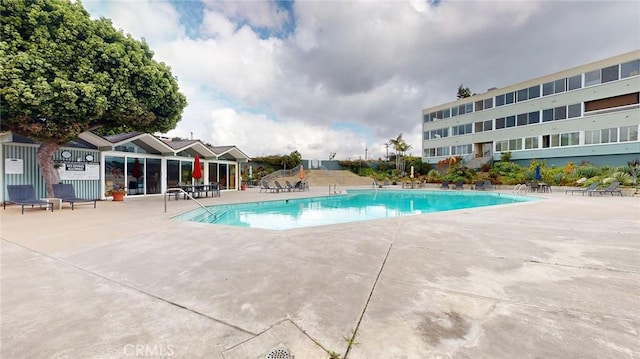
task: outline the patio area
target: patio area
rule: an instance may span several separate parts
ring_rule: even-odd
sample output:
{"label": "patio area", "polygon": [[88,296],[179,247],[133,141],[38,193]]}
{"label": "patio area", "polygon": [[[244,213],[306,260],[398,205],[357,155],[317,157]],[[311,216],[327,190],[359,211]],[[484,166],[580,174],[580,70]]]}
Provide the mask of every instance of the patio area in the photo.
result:
{"label": "patio area", "polygon": [[[555,190],[551,193],[533,193],[540,201],[344,224],[278,231],[212,225],[171,220],[172,216],[196,207],[192,200],[169,201],[165,214],[163,198],[126,198],[124,202],[98,202],[96,210],[88,205],[49,212],[8,206],[1,218],[1,358],[112,358],[135,357],[194,358],[262,358],[280,344],[298,359],[339,357],[352,359],[395,358],[640,358],[640,197],[571,196]],[[256,188],[197,199],[204,205],[326,195],[327,188],[312,188],[306,192],[265,193]]]}

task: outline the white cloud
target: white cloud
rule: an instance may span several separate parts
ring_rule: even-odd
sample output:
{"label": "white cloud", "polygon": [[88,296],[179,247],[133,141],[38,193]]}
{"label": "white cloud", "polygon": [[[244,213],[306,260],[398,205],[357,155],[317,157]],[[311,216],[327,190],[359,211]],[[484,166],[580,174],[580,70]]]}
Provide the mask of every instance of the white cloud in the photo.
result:
{"label": "white cloud", "polygon": [[[113,19],[114,24],[137,37],[145,37],[159,60],[170,64],[190,104],[174,133],[187,138],[190,134],[217,145],[234,144],[251,156],[287,154],[296,149],[307,158],[327,158],[330,152],[338,152],[337,159],[360,156],[366,142],[370,158],[385,157],[384,143],[400,134],[414,147],[410,152],[418,156],[421,151],[421,109],[454,100],[458,85],[463,84],[480,93],[491,87],[500,87],[636,49],[640,46],[640,2],[516,1],[489,2],[443,1],[435,8],[427,1],[296,1],[291,15],[267,1],[205,2],[202,10],[199,37],[186,37],[185,21],[169,2],[140,1],[87,3],[93,13]],[[282,38],[265,36],[285,29],[294,31]],[[289,22],[295,14],[295,28]]]}

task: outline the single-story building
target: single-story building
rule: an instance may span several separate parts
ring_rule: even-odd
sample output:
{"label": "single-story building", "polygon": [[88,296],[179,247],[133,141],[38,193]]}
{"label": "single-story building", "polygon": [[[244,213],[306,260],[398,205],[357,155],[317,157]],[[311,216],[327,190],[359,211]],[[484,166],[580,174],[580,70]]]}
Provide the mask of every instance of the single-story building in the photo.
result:
{"label": "single-story building", "polygon": [[[61,183],[73,183],[78,197],[107,199],[111,190],[115,188],[125,188],[128,196],[141,196],[160,195],[170,188],[194,183],[209,184],[218,183],[222,191],[239,190],[241,185],[240,164],[249,161],[249,157],[235,146],[211,146],[199,140],[181,140],[177,141],[141,132],[133,132],[110,136],[101,136],[91,132],[84,132],[76,139],[61,147],[55,154],[53,159],[60,175]],[[3,200],[8,200],[5,186],[17,184],[33,184],[39,196],[46,197],[45,183],[36,160],[36,154],[39,144],[33,140],[8,132],[0,134],[2,166],[1,184]],[[202,177],[198,180],[191,178],[196,155],[199,157]]]}

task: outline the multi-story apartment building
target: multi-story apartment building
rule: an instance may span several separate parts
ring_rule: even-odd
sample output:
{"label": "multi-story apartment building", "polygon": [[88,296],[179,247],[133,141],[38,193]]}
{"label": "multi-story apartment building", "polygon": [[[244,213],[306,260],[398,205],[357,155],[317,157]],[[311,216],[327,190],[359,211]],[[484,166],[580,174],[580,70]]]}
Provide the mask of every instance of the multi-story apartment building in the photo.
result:
{"label": "multi-story apartment building", "polygon": [[624,165],[629,161],[640,158],[640,143],[638,135],[640,123],[640,49],[631,52],[501,88],[493,88],[483,93],[423,110],[423,162],[434,163],[452,156],[461,156],[470,163],[478,164],[492,159],[499,160],[502,153],[509,151],[514,162],[525,164],[534,159],[558,166],[571,162],[575,163],[588,162],[598,165]]}

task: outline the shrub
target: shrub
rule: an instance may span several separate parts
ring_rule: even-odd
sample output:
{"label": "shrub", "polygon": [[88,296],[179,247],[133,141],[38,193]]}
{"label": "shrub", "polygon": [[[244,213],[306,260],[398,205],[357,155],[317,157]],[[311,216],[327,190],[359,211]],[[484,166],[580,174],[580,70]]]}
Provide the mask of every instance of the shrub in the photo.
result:
{"label": "shrub", "polygon": [[620,182],[621,185],[628,186],[633,184],[633,180],[631,175],[629,173],[623,172],[616,172],[612,174],[611,178],[616,181]]}

